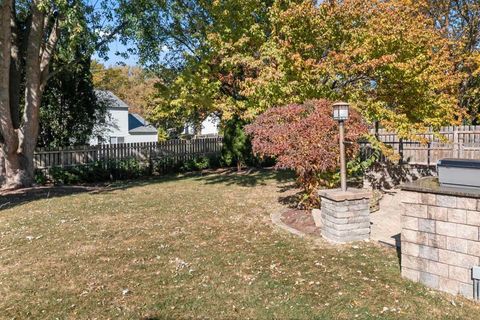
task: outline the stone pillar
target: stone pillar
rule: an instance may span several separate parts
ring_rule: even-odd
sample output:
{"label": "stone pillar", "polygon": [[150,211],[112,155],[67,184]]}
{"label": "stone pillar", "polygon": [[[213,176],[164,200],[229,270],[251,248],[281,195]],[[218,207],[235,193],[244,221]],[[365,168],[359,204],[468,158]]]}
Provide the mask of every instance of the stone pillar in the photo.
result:
{"label": "stone pillar", "polygon": [[345,243],[353,241],[367,240],[370,236],[370,219],[369,200],[371,196],[371,191],[360,189],[352,189],[343,192],[339,189],[327,190],[323,190],[318,193],[321,198],[321,230],[322,236],[330,242],[339,243]]}
{"label": "stone pillar", "polygon": [[472,268],[480,264],[480,190],[445,187],[441,187],[435,179],[424,178],[403,186],[403,195],[402,200],[403,206],[401,244],[401,273],[403,277],[435,289],[456,295],[460,294],[468,298],[473,298],[473,291]]}

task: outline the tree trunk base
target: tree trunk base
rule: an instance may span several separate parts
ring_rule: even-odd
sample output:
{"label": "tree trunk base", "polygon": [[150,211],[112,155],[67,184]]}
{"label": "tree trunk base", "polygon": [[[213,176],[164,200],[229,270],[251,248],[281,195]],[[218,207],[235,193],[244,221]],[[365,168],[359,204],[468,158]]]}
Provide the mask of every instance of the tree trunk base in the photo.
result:
{"label": "tree trunk base", "polygon": [[6,190],[11,190],[25,188],[31,187],[33,184],[33,179],[25,172],[23,170],[12,175],[7,175],[1,188],[1,189]]}
{"label": "tree trunk base", "polygon": [[0,184],[2,190],[10,190],[31,187],[34,181],[33,166],[30,166],[26,158],[21,155],[17,154],[8,154],[3,156],[3,170],[1,166],[2,164],[0,162],[0,171],[2,174],[2,178],[0,178],[0,182],[4,182]]}

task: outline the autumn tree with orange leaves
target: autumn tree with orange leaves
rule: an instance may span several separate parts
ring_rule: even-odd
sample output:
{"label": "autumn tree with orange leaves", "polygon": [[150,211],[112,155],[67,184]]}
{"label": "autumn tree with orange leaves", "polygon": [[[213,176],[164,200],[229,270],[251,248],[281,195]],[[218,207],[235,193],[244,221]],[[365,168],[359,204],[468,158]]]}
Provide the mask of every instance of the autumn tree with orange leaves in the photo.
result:
{"label": "autumn tree with orange leaves", "polygon": [[323,98],[349,100],[370,122],[379,121],[383,127],[396,132],[403,138],[412,138],[415,133],[429,127],[437,128],[442,125],[456,123],[461,115],[458,105],[457,92],[461,74],[456,72],[451,49],[451,42],[435,28],[433,19],[422,13],[412,1],[348,0],[339,2],[331,1],[317,7],[309,1],[293,5],[285,10],[281,7],[272,9],[272,35],[262,48],[259,58],[250,64],[258,70],[258,76],[247,79],[244,84],[244,90],[249,96],[248,104],[259,113],[273,106],[301,102],[311,98]]}
{"label": "autumn tree with orange leaves", "polygon": [[[309,208],[318,205],[319,199],[316,193],[319,186],[328,186],[332,181],[332,177],[337,171],[339,160],[339,153],[338,122],[334,120],[331,114],[332,108],[332,102],[325,100],[311,100],[301,104],[292,104],[280,107],[271,108],[262,114],[251,124],[246,127],[246,132],[253,137],[252,142],[253,152],[262,157],[274,157],[276,161],[276,168],[293,170],[296,174],[298,185],[304,190],[299,205]],[[367,132],[367,127],[356,110],[351,110],[349,119],[345,123],[346,131],[345,142],[347,159],[353,159],[359,151],[358,139]]]}
{"label": "autumn tree with orange leaves", "polygon": [[[181,67],[159,66],[168,79],[152,100],[151,107],[161,116],[175,116],[195,110],[204,115],[214,111],[226,120],[236,114],[249,122],[271,107],[321,98],[349,100],[370,122],[377,121],[388,130],[397,131],[402,138],[412,138],[415,133],[429,127],[437,128],[442,125],[459,123],[463,113],[459,106],[459,85],[463,78],[463,72],[457,68],[452,39],[444,36],[437,26],[435,18],[416,0],[361,0],[325,1],[320,4],[310,0],[287,1],[283,0],[272,1],[242,0],[191,4],[199,13],[194,36],[183,30],[181,40],[175,48],[184,48]],[[178,34],[173,33],[172,42],[178,40]],[[186,50],[182,43],[188,43],[191,50]]]}

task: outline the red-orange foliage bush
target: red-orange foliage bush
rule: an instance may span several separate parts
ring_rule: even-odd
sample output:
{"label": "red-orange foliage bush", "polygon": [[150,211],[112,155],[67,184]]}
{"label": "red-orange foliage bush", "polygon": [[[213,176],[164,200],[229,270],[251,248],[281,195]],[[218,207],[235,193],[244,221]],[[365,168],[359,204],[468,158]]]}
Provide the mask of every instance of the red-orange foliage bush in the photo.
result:
{"label": "red-orange foliage bush", "polygon": [[[320,185],[327,185],[326,177],[331,177],[339,167],[339,146],[338,123],[332,117],[332,102],[325,100],[310,100],[301,105],[295,104],[269,109],[261,115],[251,124],[246,127],[246,132],[253,137],[252,142],[253,152],[260,156],[272,156],[276,158],[276,167],[280,169],[291,169],[295,171],[299,183],[304,190],[305,196],[301,202],[308,207],[318,203],[318,198],[315,193]],[[358,112],[351,109],[349,119],[345,124],[346,154],[348,159],[354,158],[359,150],[358,139],[368,131]]]}

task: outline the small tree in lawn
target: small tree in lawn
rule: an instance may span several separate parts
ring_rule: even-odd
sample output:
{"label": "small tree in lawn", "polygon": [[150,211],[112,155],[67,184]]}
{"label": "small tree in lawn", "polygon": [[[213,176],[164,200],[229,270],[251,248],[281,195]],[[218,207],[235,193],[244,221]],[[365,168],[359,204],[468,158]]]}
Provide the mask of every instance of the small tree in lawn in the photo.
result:
{"label": "small tree in lawn", "polygon": [[222,154],[222,160],[227,166],[236,165],[239,172],[242,167],[252,162],[251,156],[252,152],[250,139],[249,138],[244,131],[245,121],[241,120],[238,116],[234,116],[232,119],[228,120],[225,124]]}
{"label": "small tree in lawn", "polygon": [[[283,169],[291,169],[295,171],[299,185],[303,188],[304,195],[299,204],[305,207],[311,207],[318,204],[318,198],[315,193],[319,186],[329,185],[339,166],[339,147],[338,124],[332,117],[332,103],[326,100],[310,100],[301,105],[293,104],[269,109],[261,115],[250,125],[246,126],[246,133],[253,135],[252,144],[254,153],[260,156],[273,156],[277,159],[276,168]],[[367,128],[356,111],[352,109],[350,118],[346,123],[346,153],[347,159],[353,159],[359,150],[359,146],[356,142],[361,136],[367,132]]]}

